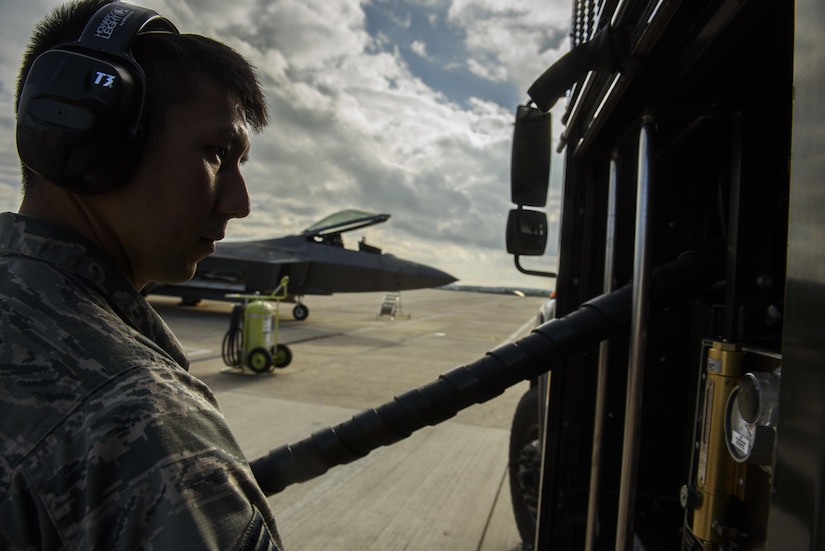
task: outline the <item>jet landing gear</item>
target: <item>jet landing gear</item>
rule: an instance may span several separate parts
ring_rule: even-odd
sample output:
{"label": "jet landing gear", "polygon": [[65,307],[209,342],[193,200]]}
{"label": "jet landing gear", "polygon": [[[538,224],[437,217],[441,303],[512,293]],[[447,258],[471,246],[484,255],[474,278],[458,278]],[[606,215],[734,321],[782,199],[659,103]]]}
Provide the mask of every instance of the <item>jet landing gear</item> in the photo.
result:
{"label": "jet landing gear", "polygon": [[295,320],[300,321],[306,320],[309,314],[309,309],[306,305],[302,303],[300,298],[296,297],[297,304],[293,307],[292,313]]}

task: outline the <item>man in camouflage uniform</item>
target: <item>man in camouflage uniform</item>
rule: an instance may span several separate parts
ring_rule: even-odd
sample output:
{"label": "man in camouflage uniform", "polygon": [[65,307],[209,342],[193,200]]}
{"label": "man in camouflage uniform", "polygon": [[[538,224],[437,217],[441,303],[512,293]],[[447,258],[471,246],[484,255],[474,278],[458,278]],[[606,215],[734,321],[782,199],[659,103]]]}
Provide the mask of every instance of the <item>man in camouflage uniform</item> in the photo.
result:
{"label": "man in camouflage uniform", "polygon": [[[269,115],[254,70],[232,49],[203,37],[168,32],[137,35],[131,50],[146,74],[147,88],[140,155],[134,166],[93,194],[57,184],[27,166],[23,166],[23,199],[19,214],[0,214],[0,549],[281,549],[273,515],[220,411],[212,391],[187,372],[188,361],[176,338],[139,292],[150,281],[184,281],[193,275],[197,262],[213,250],[215,240],[222,239],[228,219],[247,216],[250,202],[239,166],[249,152],[248,128],[261,131]],[[62,42],[75,40],[105,0],[85,0],[57,8],[35,32],[21,70],[20,86],[38,54]]]}

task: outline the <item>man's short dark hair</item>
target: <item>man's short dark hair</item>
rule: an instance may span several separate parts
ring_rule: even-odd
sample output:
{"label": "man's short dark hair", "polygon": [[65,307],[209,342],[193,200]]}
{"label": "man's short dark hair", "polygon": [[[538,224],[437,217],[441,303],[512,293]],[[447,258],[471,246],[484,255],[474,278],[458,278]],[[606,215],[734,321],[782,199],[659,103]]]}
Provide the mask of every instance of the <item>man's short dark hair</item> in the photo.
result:
{"label": "man's short dark hair", "polygon": [[[226,45],[206,37],[190,34],[148,33],[137,36],[133,44],[132,53],[146,75],[146,97],[142,119],[143,147],[162,131],[170,107],[194,98],[197,92],[198,79],[206,76],[227,89],[238,101],[252,130],[259,133],[268,122],[268,110],[262,88],[254,69],[241,55]],[[77,40],[88,22],[98,9],[115,0],[77,0],[55,7],[35,28],[24,56],[17,82],[16,104],[18,106],[23,85],[34,61],[40,54],[60,44]],[[34,174],[24,166],[22,170],[24,192],[31,183]]]}

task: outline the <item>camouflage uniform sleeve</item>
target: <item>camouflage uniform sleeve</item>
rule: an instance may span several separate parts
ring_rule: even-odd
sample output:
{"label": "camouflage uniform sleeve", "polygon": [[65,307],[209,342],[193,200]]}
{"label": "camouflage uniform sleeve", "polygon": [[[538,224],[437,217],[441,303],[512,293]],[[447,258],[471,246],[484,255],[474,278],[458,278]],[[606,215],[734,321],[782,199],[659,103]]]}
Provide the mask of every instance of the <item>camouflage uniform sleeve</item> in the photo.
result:
{"label": "camouflage uniform sleeve", "polygon": [[[20,537],[11,548],[130,550],[139,549],[229,549],[270,550],[283,549],[268,506],[208,389],[184,371],[161,367],[130,369],[95,393],[53,431],[15,470],[7,499],[0,500],[0,515],[7,537]],[[14,510],[2,510],[10,503],[16,503]],[[26,541],[27,537],[39,537],[40,541]]]}

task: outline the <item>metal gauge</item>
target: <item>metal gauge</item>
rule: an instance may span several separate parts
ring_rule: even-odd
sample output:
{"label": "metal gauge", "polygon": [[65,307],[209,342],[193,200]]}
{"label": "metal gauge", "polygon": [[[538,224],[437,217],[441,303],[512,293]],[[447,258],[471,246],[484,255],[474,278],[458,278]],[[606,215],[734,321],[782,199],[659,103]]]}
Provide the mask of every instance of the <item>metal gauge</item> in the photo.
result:
{"label": "metal gauge", "polygon": [[764,465],[772,465],[776,423],[778,414],[780,371],[769,373],[747,373],[743,376],[742,381],[730,394],[725,411],[725,439],[731,457],[737,462]]}

